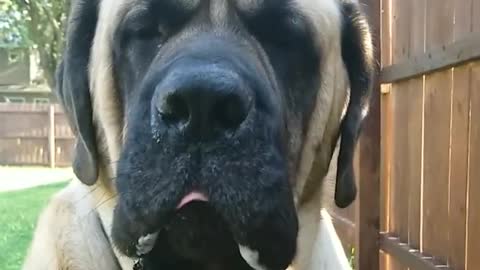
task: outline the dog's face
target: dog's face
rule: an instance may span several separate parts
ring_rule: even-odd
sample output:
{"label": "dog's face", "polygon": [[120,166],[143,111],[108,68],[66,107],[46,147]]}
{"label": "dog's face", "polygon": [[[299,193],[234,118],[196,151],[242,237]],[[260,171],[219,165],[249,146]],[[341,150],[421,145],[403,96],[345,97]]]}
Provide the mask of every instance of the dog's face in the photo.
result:
{"label": "dog's face", "polygon": [[[324,176],[339,134],[342,138],[338,168],[336,199],[338,205],[347,206],[355,197],[352,167],[353,151],[367,104],[372,66],[370,36],[356,4],[337,0],[230,0],[77,0],[72,3],[64,58],[58,72],[59,95],[78,135],[74,170],[80,180],[89,185],[96,184],[100,170],[105,170],[113,182],[119,198],[114,213],[112,234],[116,248],[129,257],[143,257],[148,268],[174,267],[178,269],[285,269],[296,255],[299,226],[297,212],[303,202],[317,196],[320,184],[309,176],[313,162],[322,168],[320,177]],[[346,90],[350,81],[351,91]]]}

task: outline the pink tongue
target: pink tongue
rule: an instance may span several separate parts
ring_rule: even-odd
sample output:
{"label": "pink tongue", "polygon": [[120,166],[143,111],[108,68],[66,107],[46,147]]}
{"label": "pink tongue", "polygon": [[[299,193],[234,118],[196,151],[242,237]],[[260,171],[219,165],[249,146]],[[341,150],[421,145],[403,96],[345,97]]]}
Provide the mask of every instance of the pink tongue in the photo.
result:
{"label": "pink tongue", "polygon": [[198,192],[191,192],[184,197],[179,204],[176,209],[178,210],[179,209],[191,202],[196,201],[201,201],[205,202],[208,201],[207,197],[204,195]]}

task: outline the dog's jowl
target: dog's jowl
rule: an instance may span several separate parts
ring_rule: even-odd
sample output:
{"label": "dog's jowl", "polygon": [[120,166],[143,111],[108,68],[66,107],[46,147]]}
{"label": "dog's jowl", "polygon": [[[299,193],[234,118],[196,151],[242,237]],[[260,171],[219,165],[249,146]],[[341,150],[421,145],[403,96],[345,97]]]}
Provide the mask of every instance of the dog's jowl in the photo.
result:
{"label": "dog's jowl", "polygon": [[24,269],[133,269],[135,261],[143,269],[197,269],[213,270],[228,269],[283,270],[292,265],[298,270],[318,269],[316,248],[322,179],[327,172],[337,142],[341,139],[337,168],[336,204],[344,208],[354,200],[356,193],[352,163],[355,146],[368,105],[373,64],[371,40],[367,22],[355,1],[348,0],[72,0],[65,50],[57,75],[57,92],[77,136],[73,166],[77,179],[54,198],[40,219]]}

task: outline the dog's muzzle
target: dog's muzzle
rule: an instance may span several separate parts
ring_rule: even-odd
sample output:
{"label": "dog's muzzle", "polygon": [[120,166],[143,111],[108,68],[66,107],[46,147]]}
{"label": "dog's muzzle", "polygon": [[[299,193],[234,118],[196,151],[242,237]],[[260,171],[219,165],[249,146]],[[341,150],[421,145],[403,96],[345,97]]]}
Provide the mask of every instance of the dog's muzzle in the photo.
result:
{"label": "dog's muzzle", "polygon": [[189,43],[186,48],[180,48],[178,54],[171,53],[167,59],[154,64],[142,83],[137,105],[128,111],[128,127],[123,151],[118,165],[117,189],[120,196],[115,210],[113,226],[113,238],[118,248],[128,256],[144,258],[145,264],[157,268],[191,269],[198,262],[204,269],[265,270],[282,270],[286,268],[295,254],[298,227],[292,193],[289,185],[285,150],[282,146],[282,117],[279,106],[279,98],[268,79],[250,54],[220,40],[213,39],[207,43]]}

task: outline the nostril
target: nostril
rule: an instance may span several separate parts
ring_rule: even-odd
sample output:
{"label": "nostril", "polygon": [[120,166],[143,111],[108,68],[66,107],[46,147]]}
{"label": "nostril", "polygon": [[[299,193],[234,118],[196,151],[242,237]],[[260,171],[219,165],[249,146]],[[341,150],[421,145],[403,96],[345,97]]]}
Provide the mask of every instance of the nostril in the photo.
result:
{"label": "nostril", "polygon": [[182,96],[175,94],[171,94],[166,97],[161,104],[159,108],[159,113],[163,122],[168,125],[185,125],[189,121],[190,115],[189,107],[187,101]]}
{"label": "nostril", "polygon": [[218,100],[215,104],[213,108],[213,119],[215,119],[218,126],[222,129],[235,129],[239,127],[242,122],[246,119],[248,112],[248,104],[240,97],[234,94],[230,94]]}

